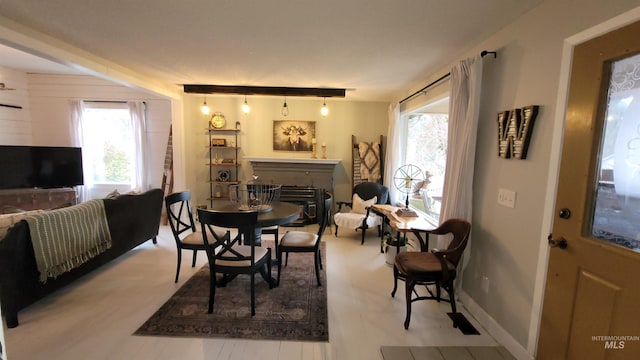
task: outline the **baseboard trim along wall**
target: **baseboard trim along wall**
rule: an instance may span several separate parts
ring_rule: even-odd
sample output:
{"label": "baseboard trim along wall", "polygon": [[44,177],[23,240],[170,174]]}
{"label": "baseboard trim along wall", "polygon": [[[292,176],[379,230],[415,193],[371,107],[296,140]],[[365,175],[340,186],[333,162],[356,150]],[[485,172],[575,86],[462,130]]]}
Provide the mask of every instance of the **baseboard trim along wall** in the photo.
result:
{"label": "baseboard trim along wall", "polygon": [[467,310],[491,335],[494,339],[508,350],[515,357],[520,360],[534,360],[533,354],[528,353],[525,347],[520,344],[488,314],[465,292],[461,290],[459,298]]}

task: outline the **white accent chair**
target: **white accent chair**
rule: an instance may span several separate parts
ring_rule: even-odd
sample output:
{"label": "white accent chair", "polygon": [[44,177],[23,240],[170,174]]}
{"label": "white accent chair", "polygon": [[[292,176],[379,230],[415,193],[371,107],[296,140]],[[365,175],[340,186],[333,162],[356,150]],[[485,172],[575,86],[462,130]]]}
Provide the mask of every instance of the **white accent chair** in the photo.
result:
{"label": "white accent chair", "polygon": [[[375,182],[364,182],[355,186],[351,202],[337,202],[338,206],[338,211],[334,216],[334,222],[336,226],[335,236],[338,237],[338,227],[343,227],[356,230],[362,230],[361,240],[361,244],[364,244],[366,228],[378,227],[378,235],[382,236],[382,218],[376,214],[372,213],[370,209],[371,205],[376,204],[389,204],[389,191],[387,187]],[[341,212],[343,205],[348,206],[351,210],[348,212]]]}

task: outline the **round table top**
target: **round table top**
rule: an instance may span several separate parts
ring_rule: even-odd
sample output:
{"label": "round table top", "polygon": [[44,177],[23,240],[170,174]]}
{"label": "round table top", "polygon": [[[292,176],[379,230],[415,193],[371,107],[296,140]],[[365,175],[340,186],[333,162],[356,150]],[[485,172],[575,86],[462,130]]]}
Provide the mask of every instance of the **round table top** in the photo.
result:
{"label": "round table top", "polygon": [[[300,214],[300,209],[298,205],[286,202],[273,202],[271,205],[272,209],[271,211],[259,213],[257,225],[259,227],[266,227],[276,225],[285,225],[292,222],[298,218]],[[211,209],[218,211],[227,211],[234,212],[238,211],[237,205],[229,201],[221,200],[213,200]]]}

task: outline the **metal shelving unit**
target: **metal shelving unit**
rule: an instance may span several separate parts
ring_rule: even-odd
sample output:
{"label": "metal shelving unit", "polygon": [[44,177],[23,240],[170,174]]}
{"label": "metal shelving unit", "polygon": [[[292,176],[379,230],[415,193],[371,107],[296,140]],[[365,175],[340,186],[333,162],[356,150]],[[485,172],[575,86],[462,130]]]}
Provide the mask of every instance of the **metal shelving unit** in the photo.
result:
{"label": "metal shelving unit", "polygon": [[208,136],[209,162],[207,165],[209,168],[209,181],[210,195],[208,199],[211,207],[213,201],[217,199],[228,198],[228,186],[231,185],[239,184],[239,169],[241,166],[238,159],[239,150],[238,137],[240,131],[239,126],[239,122],[236,122],[236,129],[216,128],[208,127]]}

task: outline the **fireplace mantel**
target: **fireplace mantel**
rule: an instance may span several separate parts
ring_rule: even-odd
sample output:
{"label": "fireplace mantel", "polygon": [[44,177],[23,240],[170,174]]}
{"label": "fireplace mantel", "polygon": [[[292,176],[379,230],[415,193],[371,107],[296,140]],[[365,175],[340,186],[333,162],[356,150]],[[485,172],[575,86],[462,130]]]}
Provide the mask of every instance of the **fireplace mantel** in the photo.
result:
{"label": "fireplace mantel", "polygon": [[305,159],[249,157],[244,157],[245,160],[251,163],[254,175],[258,176],[259,180],[265,183],[270,183],[297,186],[309,186],[324,189],[333,193],[333,173],[336,165],[340,163],[341,159]]}
{"label": "fireplace mantel", "polygon": [[251,157],[245,157],[243,158],[253,164],[262,162],[267,163],[288,163],[286,164],[296,163],[314,165],[314,164],[321,165],[332,165],[334,166],[340,163],[342,161],[339,159],[315,159],[293,158],[273,158]]}

